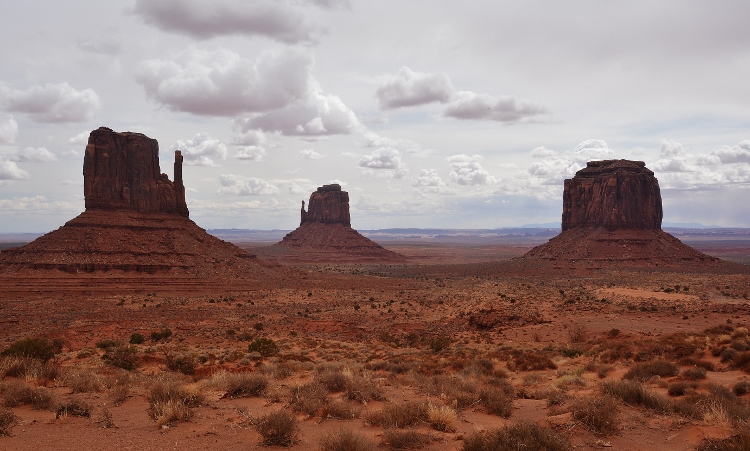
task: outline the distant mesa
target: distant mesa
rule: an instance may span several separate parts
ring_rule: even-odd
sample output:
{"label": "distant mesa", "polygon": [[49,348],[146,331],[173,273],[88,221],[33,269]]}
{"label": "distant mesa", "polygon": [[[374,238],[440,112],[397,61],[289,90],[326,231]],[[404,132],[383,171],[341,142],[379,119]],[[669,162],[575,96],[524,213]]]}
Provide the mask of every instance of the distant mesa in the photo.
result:
{"label": "distant mesa", "polygon": [[563,266],[573,264],[593,266],[602,266],[614,264],[632,264],[638,266],[654,266],[688,264],[715,264],[720,260],[704,254],[684,244],[671,235],[661,230],[663,213],[661,195],[658,181],[642,161],[619,160],[589,161],[587,167],[578,171],[572,179],[565,180],[563,196],[562,233],[553,238],[549,242],[534,248],[525,255],[524,259],[539,259],[559,262]]}
{"label": "distant mesa", "polygon": [[323,262],[341,262],[354,263],[377,262],[402,262],[406,259],[400,254],[386,249],[351,228],[348,193],[337,184],[330,184],[318,188],[310,196],[307,212],[305,208],[305,201],[302,202],[300,226],[285,236],[282,241],[266,248],[259,248],[255,250],[261,258],[285,262],[302,262],[306,263]]}
{"label": "distant mesa", "polygon": [[20,248],[9,249],[0,253],[0,275],[22,271],[43,272],[86,273],[120,271],[136,274],[169,272],[170,276],[197,276],[201,278],[235,278],[252,279],[254,274],[266,271],[250,253],[212,236],[189,219],[182,176],[182,156],[180,151],[175,151],[174,182],[160,172],[158,142],[140,133],[121,133],[102,127],[91,132],[85,154],[83,169],[84,181],[85,211],[59,228]]}

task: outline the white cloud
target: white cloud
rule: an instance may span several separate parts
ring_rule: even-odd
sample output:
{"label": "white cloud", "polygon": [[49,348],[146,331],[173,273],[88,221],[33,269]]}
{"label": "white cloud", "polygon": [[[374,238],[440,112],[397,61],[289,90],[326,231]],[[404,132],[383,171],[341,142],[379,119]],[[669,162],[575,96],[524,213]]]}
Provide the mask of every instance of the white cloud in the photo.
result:
{"label": "white cloud", "polygon": [[57,156],[44,147],[37,148],[27,147],[26,148],[18,149],[16,153],[9,158],[10,160],[18,162],[28,162],[41,163],[54,162],[58,160]]}
{"label": "white cloud", "polygon": [[319,159],[323,157],[321,154],[312,149],[304,149],[299,152],[300,157],[307,159]]}
{"label": "white cloud", "polygon": [[[40,195],[36,196],[6,199],[0,199],[0,210],[4,213],[17,214],[30,213],[50,215],[62,213],[69,214],[73,212],[79,212],[83,205],[65,201],[50,201],[45,196]],[[2,164],[0,161],[0,168]]]}
{"label": "white cloud", "polygon": [[391,147],[403,152],[412,153],[418,153],[422,151],[421,146],[416,142],[406,139],[401,139],[399,138],[395,139],[381,136],[378,134],[369,130],[364,130],[362,134],[365,139],[364,147],[372,148]]}
{"label": "white cloud", "polygon": [[484,157],[477,154],[470,155],[466,154],[457,154],[447,157],[447,161],[454,163],[474,162],[479,161]]}
{"label": "white cloud", "polygon": [[244,180],[237,176],[232,174],[221,174],[219,178],[221,187],[217,191],[218,194],[226,194],[243,196],[254,195],[271,195],[279,193],[279,189],[274,185],[265,180],[253,177]]}
{"label": "white cloud", "polygon": [[461,185],[491,185],[499,183],[500,180],[497,179],[484,170],[479,162],[475,161],[464,161],[453,159],[451,163],[451,170],[449,173],[449,177],[452,181]]}
{"label": "white cloud", "polygon": [[18,125],[12,115],[0,114],[0,143],[12,143],[14,142],[18,132]]}
{"label": "white cloud", "polygon": [[750,140],[745,140],[734,146],[722,148],[711,153],[719,158],[722,164],[741,163],[750,163]]}
{"label": "white cloud", "polygon": [[264,133],[254,130],[250,130],[242,132],[242,121],[232,120],[233,126],[237,132],[234,136],[233,140],[233,144],[243,146],[263,146],[266,142],[266,137]]}
{"label": "white cloud", "polygon": [[254,63],[229,50],[221,48],[211,51],[205,51],[192,47],[182,52],[172,60],[151,60],[140,63],[135,70],[135,80],[143,86],[148,97],[172,110],[210,116],[230,116],[242,113],[267,111],[284,107],[307,94],[311,88],[310,70],[313,63],[312,55],[303,49],[293,48],[265,51]]}
{"label": "white cloud", "polygon": [[184,140],[179,140],[172,146],[171,150],[181,150],[186,164],[188,165],[216,167],[215,159],[225,160],[228,152],[226,145],[217,139],[214,139],[209,136],[198,133],[192,139]]}
{"label": "white cloud", "polygon": [[414,71],[404,65],[395,75],[391,75],[377,88],[376,93],[381,109],[394,109],[404,107],[420,105],[436,102],[444,103],[449,101],[454,90],[448,75],[441,73],[424,73]]}
{"label": "white cloud", "polygon": [[556,152],[543,146],[541,146],[533,149],[530,153],[531,157],[534,158],[545,158],[550,157],[556,155]]}
{"label": "white cloud", "polygon": [[6,111],[28,115],[34,122],[49,123],[85,122],[91,119],[95,112],[101,108],[101,102],[98,95],[91,89],[86,89],[79,91],[72,87],[67,83],[52,84],[48,83],[43,86],[34,86],[24,90],[12,89],[0,82],[0,104]]}
{"label": "white cloud", "polygon": [[402,178],[408,171],[405,165],[402,161],[398,150],[390,147],[383,147],[374,151],[367,155],[361,157],[358,166],[364,168],[378,170],[386,170],[381,174],[387,177]]}
{"label": "white cloud", "polygon": [[491,120],[501,122],[510,123],[525,122],[549,113],[548,109],[541,105],[518,99],[514,96],[506,96],[494,97],[488,94],[479,94],[469,91],[458,91],[451,102],[447,104],[443,111],[444,116],[459,119]]}
{"label": "white cloud", "polygon": [[660,150],[660,158],[670,158],[675,157],[684,153],[684,149],[682,144],[673,141],[667,140],[663,140]]}
{"label": "white cloud", "polygon": [[297,195],[301,195],[306,193],[306,192],[302,187],[295,183],[291,183],[288,190],[290,194]]}
{"label": "white cloud", "polygon": [[609,148],[605,141],[596,139],[590,139],[582,142],[573,150],[573,156],[580,162],[584,163],[588,161],[612,158],[614,151]]}
{"label": "white cloud", "polygon": [[[199,39],[207,39],[219,36],[234,35],[261,36],[289,44],[313,41],[317,30],[298,9],[293,8],[287,1],[278,0],[136,0],[135,13],[141,16],[145,22],[164,31],[182,34]],[[342,2],[318,0],[316,3],[322,6],[332,6]]]}
{"label": "white cloud", "polygon": [[690,166],[685,158],[677,157],[672,157],[670,158],[664,158],[660,160],[653,164],[653,170],[659,172],[695,172],[696,168]]}
{"label": "white cloud", "polygon": [[[7,160],[0,160],[0,180],[24,180],[29,178],[29,174],[25,171],[19,168],[18,167],[15,162]],[[1,199],[0,203],[2,203]]]}
{"label": "white cloud", "polygon": [[261,146],[237,146],[235,156],[236,159],[245,160],[258,161],[263,160],[266,154],[266,149]]}
{"label": "white cloud", "polygon": [[88,140],[90,133],[90,131],[84,131],[79,134],[73,137],[69,138],[68,143],[69,144],[75,144],[84,145],[88,144]]}

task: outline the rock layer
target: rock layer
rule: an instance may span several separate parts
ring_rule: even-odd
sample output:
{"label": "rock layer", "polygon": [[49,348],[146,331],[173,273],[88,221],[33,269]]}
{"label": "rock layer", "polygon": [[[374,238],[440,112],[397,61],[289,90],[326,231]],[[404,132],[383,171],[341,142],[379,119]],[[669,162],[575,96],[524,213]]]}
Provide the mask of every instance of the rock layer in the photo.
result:
{"label": "rock layer", "polygon": [[659,186],[653,172],[647,169],[644,162],[623,160],[588,161],[587,167],[578,171],[573,179],[565,180],[563,198],[562,231],[578,227],[603,227],[610,230],[627,229],[660,230],[663,213]]}
{"label": "rock layer", "polygon": [[311,195],[309,200],[308,211],[305,211],[305,204],[303,200],[302,204],[301,217],[301,225],[308,222],[313,222],[331,224],[342,224],[346,226],[350,226],[349,200],[348,192],[341,190],[341,186],[337,184],[329,184],[318,188]]}
{"label": "rock layer", "polygon": [[128,132],[118,133],[104,126],[91,132],[85,152],[83,169],[85,205],[86,209],[121,210],[131,210],[143,213],[175,213],[185,217],[189,215],[185,199],[185,190],[182,179],[182,164],[183,158],[180,151],[175,151],[174,182],[170,181],[167,175],[160,172],[158,142],[142,134]]}

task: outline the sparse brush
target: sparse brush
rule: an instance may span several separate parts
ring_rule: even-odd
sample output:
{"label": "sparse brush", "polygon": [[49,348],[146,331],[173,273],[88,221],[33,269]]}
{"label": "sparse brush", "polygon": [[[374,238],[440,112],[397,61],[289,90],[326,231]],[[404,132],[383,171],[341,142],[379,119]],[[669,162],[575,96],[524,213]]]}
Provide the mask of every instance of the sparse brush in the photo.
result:
{"label": "sparse brush", "polygon": [[386,429],[383,434],[381,444],[395,450],[405,450],[420,449],[426,446],[432,441],[432,437],[428,434],[419,432],[412,430]]}
{"label": "sparse brush", "polygon": [[0,435],[5,436],[10,436],[12,429],[19,423],[19,419],[10,409],[6,408],[0,408]]}
{"label": "sparse brush", "polygon": [[11,381],[13,382],[3,384],[0,388],[0,393],[2,396],[2,404],[7,407],[16,407],[22,405],[29,405],[36,410],[54,410],[56,403],[55,398],[49,390],[43,387],[31,388],[26,383],[19,381]]}
{"label": "sparse brush", "polygon": [[108,348],[106,353],[102,357],[106,362],[115,367],[131,371],[136,369],[140,359],[138,355],[138,349],[134,346],[120,346],[112,348]]}
{"label": "sparse brush", "polygon": [[512,409],[512,404],[516,395],[515,390],[509,382],[503,380],[501,384],[493,384],[480,390],[479,395],[479,399],[488,413],[505,418],[511,417]]}
{"label": "sparse brush", "polygon": [[256,339],[248,345],[248,352],[257,352],[261,354],[261,356],[265,358],[273,356],[279,354],[279,347],[274,340],[267,338],[260,338]]}
{"label": "sparse brush", "polygon": [[232,398],[243,397],[254,397],[261,396],[265,391],[268,386],[268,381],[267,377],[261,374],[253,373],[238,373],[236,374],[227,374],[225,381],[225,386],[226,394]]}
{"label": "sparse brush", "polygon": [[104,387],[103,381],[100,375],[89,369],[80,369],[72,368],[63,373],[62,382],[71,389],[73,393],[80,393],[97,392],[101,391]]}
{"label": "sparse brush", "polygon": [[547,356],[535,351],[527,351],[523,352],[515,353],[512,359],[507,364],[508,369],[512,371],[537,371],[551,369],[557,369],[557,365]]}
{"label": "sparse brush", "polygon": [[327,404],[323,407],[322,416],[324,418],[347,420],[359,417],[361,411],[352,407],[349,403],[341,401],[335,401]]}
{"label": "sparse brush", "polygon": [[604,435],[612,435],[618,433],[620,429],[619,416],[619,406],[617,402],[613,397],[606,396],[594,396],[582,398],[575,401],[572,406],[572,417],[594,432]]}
{"label": "sparse brush", "polygon": [[370,375],[359,376],[355,375],[352,378],[348,379],[346,389],[346,395],[348,399],[362,403],[365,403],[373,400],[382,401],[386,400],[381,381],[373,379]]}
{"label": "sparse brush", "polygon": [[66,417],[70,415],[88,418],[91,416],[92,406],[79,398],[71,398],[66,402],[58,404],[56,410],[56,418]]}
{"label": "sparse brush", "polygon": [[524,421],[493,430],[475,432],[465,438],[462,451],[516,451],[521,449],[531,451],[567,451],[573,449],[567,438],[551,429],[533,422]]}
{"label": "sparse brush", "polygon": [[9,377],[53,380],[59,377],[61,373],[61,366],[55,361],[46,361],[31,357],[11,356],[0,357],[0,378]]}
{"label": "sparse brush", "polygon": [[620,381],[606,381],[601,384],[601,388],[604,394],[612,396],[621,400],[625,403],[631,405],[640,405],[659,412],[665,413],[672,411],[672,402],[667,398],[651,391],[637,381],[625,380]]}
{"label": "sparse brush", "polygon": [[587,338],[589,333],[588,328],[586,325],[579,323],[575,323],[568,328],[568,336],[571,343],[581,343],[585,342]]}
{"label": "sparse brush", "polygon": [[699,380],[707,378],[707,373],[705,369],[697,367],[693,368],[689,368],[685,370],[681,373],[681,376],[687,379],[692,380]]}
{"label": "sparse brush", "polygon": [[315,380],[325,386],[329,393],[342,392],[347,386],[349,380],[339,369],[332,369],[323,372],[315,376]]}
{"label": "sparse brush", "polygon": [[740,381],[735,384],[734,385],[732,389],[735,394],[735,395],[740,396],[750,392],[750,381]]}
{"label": "sparse brush", "polygon": [[205,398],[197,389],[186,386],[180,380],[166,376],[154,383],[148,391],[147,396],[150,405],[149,410],[149,414],[158,426],[167,425],[177,422],[184,422],[189,420],[192,415],[191,407],[196,407],[201,405],[205,402]]}
{"label": "sparse brush", "polygon": [[401,404],[386,404],[382,410],[367,414],[365,419],[370,424],[388,429],[395,428],[403,428],[415,425],[423,421],[427,420],[427,412],[425,403],[415,402],[406,402]]}
{"label": "sparse brush", "polygon": [[262,437],[262,443],[267,446],[279,446],[288,447],[294,444],[296,441],[299,428],[297,418],[290,413],[284,410],[280,410],[260,417],[254,420],[254,424],[257,431]]}
{"label": "sparse brush", "polygon": [[318,415],[321,410],[328,401],[328,391],[323,385],[316,381],[312,381],[304,385],[298,386],[293,389],[291,394],[290,405],[293,411],[303,413],[312,416]]}
{"label": "sparse brush", "polygon": [[650,362],[635,364],[623,377],[624,379],[635,380],[643,382],[648,380],[655,376],[664,377],[669,377],[677,375],[679,370],[675,364],[662,360],[658,360]]}
{"label": "sparse brush", "polygon": [[714,438],[706,438],[701,441],[695,451],[743,451],[750,450],[750,431],[742,430],[740,432],[730,437],[722,439]]}
{"label": "sparse brush", "polygon": [[743,400],[736,397],[730,390],[718,385],[708,385],[709,394],[697,394],[685,397],[674,404],[674,410],[681,415],[689,418],[701,420],[710,423],[742,425],[750,421],[750,406]]}
{"label": "sparse brush", "polygon": [[170,353],[165,353],[165,362],[168,370],[181,373],[187,375],[192,375],[195,373],[196,365],[195,358],[190,355],[174,355]]}
{"label": "sparse brush", "polygon": [[427,419],[433,429],[443,432],[451,432],[455,431],[453,424],[458,417],[457,413],[452,407],[445,405],[439,405],[429,404],[426,411]]}
{"label": "sparse brush", "polygon": [[[457,409],[463,409],[477,403],[480,399],[479,389],[480,385],[479,381],[473,378],[468,377],[450,376],[440,375],[417,380],[424,390],[432,395],[439,396],[446,404],[454,404]],[[505,387],[510,384],[506,381],[498,378],[498,383],[501,387]]]}
{"label": "sparse brush", "polygon": [[106,407],[102,407],[99,418],[98,417],[97,422],[104,428],[111,428],[115,427],[112,414],[110,410]]}
{"label": "sparse brush", "polygon": [[352,431],[348,429],[339,429],[341,430],[331,432],[323,436],[320,441],[319,448],[320,451],[375,451],[376,447],[375,443],[361,434]]}
{"label": "sparse brush", "polygon": [[59,340],[54,340],[50,341],[42,337],[31,337],[25,339],[19,340],[13,343],[7,348],[0,353],[1,356],[12,357],[31,358],[40,360],[45,362],[53,358],[55,354],[61,352],[63,343]]}

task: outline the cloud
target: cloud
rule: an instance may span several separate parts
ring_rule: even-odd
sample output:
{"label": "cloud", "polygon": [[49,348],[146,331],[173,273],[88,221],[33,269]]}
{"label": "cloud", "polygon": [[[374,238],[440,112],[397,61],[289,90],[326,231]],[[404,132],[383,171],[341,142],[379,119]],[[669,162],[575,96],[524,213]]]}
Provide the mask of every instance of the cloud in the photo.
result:
{"label": "cloud", "polygon": [[181,150],[186,164],[188,165],[217,167],[218,166],[213,159],[218,159],[225,160],[228,152],[227,146],[217,139],[214,139],[209,136],[198,133],[192,139],[184,140],[179,140],[172,146],[171,150]]}
{"label": "cloud", "polygon": [[450,99],[454,90],[449,77],[442,73],[428,73],[416,72],[405,66],[394,75],[389,76],[387,80],[379,85],[375,94],[379,102],[381,109],[393,109],[426,104],[434,102],[447,103]]}
{"label": "cloud", "polygon": [[221,174],[219,178],[221,187],[217,191],[218,194],[226,194],[243,196],[254,195],[271,195],[279,193],[279,189],[274,185],[262,179],[251,177],[246,180],[242,180],[238,176],[231,174]]}
{"label": "cloud", "polygon": [[491,185],[499,183],[500,180],[489,174],[481,165],[478,161],[482,158],[480,155],[472,155],[461,154],[448,157],[448,161],[451,162],[451,170],[448,177],[455,183],[462,185]]}
{"label": "cloud", "polygon": [[690,166],[686,160],[686,159],[678,157],[674,157],[670,158],[665,158],[660,160],[653,164],[653,170],[659,172],[695,172],[696,168]]}
{"label": "cloud", "polygon": [[597,139],[590,139],[582,142],[573,150],[573,156],[577,161],[585,163],[585,162],[593,160],[598,160],[612,158],[614,151],[609,148],[605,141]]}
{"label": "cloud", "polygon": [[0,104],[6,111],[28,115],[32,121],[44,123],[88,122],[101,107],[101,102],[98,95],[91,89],[79,91],[72,87],[67,82],[56,84],[47,83],[43,86],[34,86],[24,90],[12,89],[0,82]]}
{"label": "cloud", "polygon": [[97,38],[89,38],[78,41],[77,46],[80,50],[90,53],[114,56],[121,53],[122,47],[120,43],[109,36],[102,36]]}
{"label": "cloud", "polygon": [[364,147],[372,148],[391,147],[403,152],[412,153],[418,153],[422,151],[421,146],[416,142],[406,139],[401,139],[399,138],[395,139],[381,136],[376,133],[369,130],[364,130],[362,133],[365,139]]}
{"label": "cloud", "polygon": [[69,138],[68,143],[69,144],[77,144],[84,145],[88,144],[88,140],[90,133],[90,131],[84,131],[79,134],[73,137]]}
{"label": "cloud", "polygon": [[300,156],[301,157],[307,159],[319,159],[323,157],[321,154],[312,149],[304,149],[299,152]]}
{"label": "cloud", "polygon": [[[318,30],[309,22],[301,11],[292,7],[287,1],[275,0],[136,0],[134,11],[148,24],[154,26],[163,31],[186,35],[196,39],[209,39],[217,36],[242,35],[251,37],[262,36],[287,44],[313,41]],[[331,7],[344,2],[318,0],[311,3],[326,7]]]}
{"label": "cloud", "polygon": [[55,162],[59,160],[56,155],[43,147],[37,148],[27,147],[22,149],[18,149],[16,153],[9,158],[11,161],[40,163]]}
{"label": "cloud", "polygon": [[750,163],[750,140],[745,140],[734,146],[722,148],[711,153],[719,158],[722,164],[741,163]]}
{"label": "cloud", "polygon": [[4,160],[0,160],[0,180],[24,180],[29,178],[29,174],[25,171],[19,168],[14,161]]}
{"label": "cloud", "polygon": [[67,214],[80,211],[82,205],[66,201],[50,201],[45,196],[39,195],[38,196],[7,199],[0,199],[0,211],[11,214],[22,213],[32,213],[49,215],[50,214],[58,214],[63,213]]}
{"label": "cloud", "polygon": [[241,113],[262,112],[285,107],[306,95],[312,89],[310,72],[313,62],[312,54],[302,49],[288,48],[263,52],[254,63],[229,50],[221,48],[209,52],[190,47],[171,60],[150,60],[140,63],[135,70],[135,79],[144,89],[148,97],[172,110],[207,116],[233,116]]}
{"label": "cloud", "polygon": [[550,157],[556,155],[556,152],[543,146],[541,146],[533,149],[530,153],[531,157],[534,158],[545,158]]}
{"label": "cloud", "polygon": [[266,154],[266,149],[261,146],[237,146],[235,156],[236,159],[258,161],[263,160]]}
{"label": "cloud", "polygon": [[362,168],[378,170],[387,170],[382,174],[387,177],[402,178],[408,171],[405,165],[402,161],[398,150],[390,147],[383,147],[374,151],[367,155],[361,157],[358,166]]}
{"label": "cloud", "polygon": [[543,185],[562,185],[565,179],[572,178],[576,172],[586,166],[587,161],[612,158],[615,153],[612,149],[610,149],[605,141],[597,139],[590,139],[584,141],[579,144],[571,151],[567,151],[561,156],[553,156],[557,153],[543,147],[538,147],[531,152],[533,157],[535,152],[539,155],[551,152],[551,157],[532,163],[528,168],[527,173],[536,178],[536,183]]}
{"label": "cloud", "polygon": [[667,140],[663,140],[660,150],[660,158],[668,158],[675,157],[684,153],[684,149],[682,145],[673,141]]}
{"label": "cloud", "polygon": [[18,132],[18,125],[12,115],[0,114],[0,143],[12,143],[14,142]]}
{"label": "cloud", "polygon": [[459,91],[443,110],[443,116],[466,120],[490,120],[508,123],[515,123],[528,121],[538,116],[548,114],[549,110],[544,106],[526,101],[520,101],[514,96],[506,96],[494,97],[488,94],[477,94],[470,91]]}

